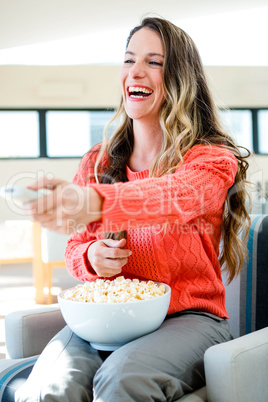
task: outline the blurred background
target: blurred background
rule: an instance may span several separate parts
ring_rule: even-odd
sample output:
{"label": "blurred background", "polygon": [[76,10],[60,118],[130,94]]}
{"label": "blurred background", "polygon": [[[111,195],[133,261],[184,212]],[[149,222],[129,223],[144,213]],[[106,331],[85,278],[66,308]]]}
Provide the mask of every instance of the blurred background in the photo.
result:
{"label": "blurred background", "polygon": [[[249,180],[261,186],[264,192],[252,188],[253,212],[267,213],[266,191],[268,187],[268,56],[267,48],[268,28],[268,0],[161,0],[112,1],[70,0],[48,0],[44,2],[33,0],[0,0],[0,186],[11,185],[25,186],[41,175],[55,176],[71,181],[78,167],[82,155],[93,145],[101,140],[104,127],[113,115],[120,98],[119,76],[129,29],[138,24],[143,16],[152,15],[167,18],[190,34],[198,46],[213,93],[221,112],[222,121],[228,131],[240,145],[245,146],[253,152],[250,162]],[[25,306],[55,302],[57,293],[62,289],[72,286],[75,282],[64,269],[62,247],[57,246],[60,252],[48,269],[49,258],[44,258],[44,243],[40,229],[33,226],[31,221],[13,204],[0,199],[0,349],[0,357],[4,355],[3,319],[8,312]]]}

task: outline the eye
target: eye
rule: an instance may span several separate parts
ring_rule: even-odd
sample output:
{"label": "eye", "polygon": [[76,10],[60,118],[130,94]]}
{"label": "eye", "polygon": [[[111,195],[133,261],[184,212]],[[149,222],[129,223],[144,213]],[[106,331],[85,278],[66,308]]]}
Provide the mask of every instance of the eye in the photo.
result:
{"label": "eye", "polygon": [[130,64],[134,63],[134,61],[129,59],[126,59],[124,62],[124,64]]}
{"label": "eye", "polygon": [[155,61],[150,61],[149,64],[154,66],[158,66],[162,67],[163,65],[163,63]]}

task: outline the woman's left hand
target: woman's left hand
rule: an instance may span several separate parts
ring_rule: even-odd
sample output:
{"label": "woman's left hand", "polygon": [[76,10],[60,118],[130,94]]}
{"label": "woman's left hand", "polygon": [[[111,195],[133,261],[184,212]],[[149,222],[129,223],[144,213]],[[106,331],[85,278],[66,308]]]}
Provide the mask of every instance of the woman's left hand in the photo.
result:
{"label": "woman's left hand", "polygon": [[35,201],[25,205],[25,209],[30,212],[34,220],[38,221],[42,226],[50,230],[60,233],[69,233],[84,230],[86,225],[91,222],[100,220],[102,215],[102,198],[93,188],[80,186],[58,179],[48,180],[45,176],[28,187],[34,190],[43,189],[51,190],[49,194]]}

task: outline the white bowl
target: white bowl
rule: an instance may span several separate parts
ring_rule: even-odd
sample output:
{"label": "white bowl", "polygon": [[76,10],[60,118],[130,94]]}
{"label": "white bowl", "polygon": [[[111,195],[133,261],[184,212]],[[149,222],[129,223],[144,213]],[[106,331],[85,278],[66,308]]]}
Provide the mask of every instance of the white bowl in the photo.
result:
{"label": "white bowl", "polygon": [[94,349],[103,350],[114,350],[128,342],[156,330],[162,323],[166,316],[170,302],[171,290],[168,285],[164,284],[166,290],[164,294],[151,299],[120,303],[99,303],[74,301],[64,298],[64,294],[67,290],[61,292],[58,296],[59,305],[63,316],[66,322],[73,332],[81,338],[89,342]]}

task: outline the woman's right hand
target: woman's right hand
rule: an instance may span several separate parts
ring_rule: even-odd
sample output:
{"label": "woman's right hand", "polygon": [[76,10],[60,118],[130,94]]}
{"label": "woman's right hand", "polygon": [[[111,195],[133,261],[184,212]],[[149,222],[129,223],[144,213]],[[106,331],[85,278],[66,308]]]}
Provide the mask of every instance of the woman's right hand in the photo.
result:
{"label": "woman's right hand", "polygon": [[123,266],[128,262],[128,257],[132,254],[130,250],[123,248],[126,244],[126,239],[117,240],[109,239],[102,239],[104,240],[99,240],[91,244],[88,249],[87,256],[90,263],[93,268],[99,277],[111,277],[121,273]]}

